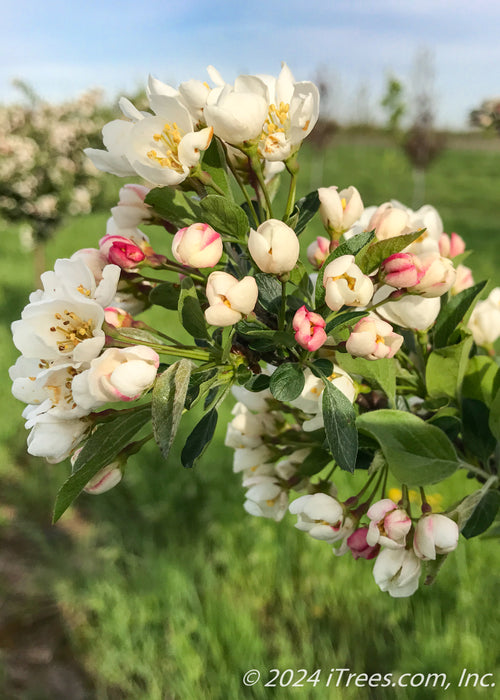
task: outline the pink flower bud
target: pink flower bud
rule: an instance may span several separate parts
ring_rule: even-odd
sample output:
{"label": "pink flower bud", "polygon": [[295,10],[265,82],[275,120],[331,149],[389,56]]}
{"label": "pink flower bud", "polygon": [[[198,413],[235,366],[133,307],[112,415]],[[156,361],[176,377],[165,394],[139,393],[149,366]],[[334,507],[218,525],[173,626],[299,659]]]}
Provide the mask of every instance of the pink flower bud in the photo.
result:
{"label": "pink flower bud", "polygon": [[459,531],[458,526],[454,521],[442,514],[430,514],[422,516],[416,525],[413,545],[415,553],[420,559],[427,560],[435,560],[437,554],[446,554],[456,549],[458,543]]}
{"label": "pink flower bud", "polygon": [[117,265],[123,269],[131,269],[137,267],[138,264],[144,260],[146,256],[139,246],[130,239],[122,236],[112,235],[105,235],[99,242],[100,250],[107,258],[109,262]]}
{"label": "pink flower bud", "polygon": [[406,537],[411,527],[411,520],[405,510],[399,508],[391,499],[382,499],[371,506],[367,512],[367,516],[371,521],[368,529],[367,538],[367,543],[372,546],[379,544],[391,549],[404,548],[406,541]]}
{"label": "pink flower bud", "polygon": [[330,248],[330,244],[329,240],[322,236],[318,236],[315,241],[310,244],[307,249],[307,257],[309,261],[316,269],[320,269],[328,256]]}
{"label": "pink flower bud", "polygon": [[398,289],[412,287],[418,283],[422,278],[424,274],[424,270],[420,264],[418,256],[408,253],[397,253],[390,256],[382,262],[380,269],[380,275],[381,281],[390,286]]}
{"label": "pink flower bud", "polygon": [[466,245],[463,239],[457,234],[453,232],[449,237],[446,233],[442,234],[438,241],[440,254],[444,257],[453,258],[461,254],[465,251]]}
{"label": "pink flower bud", "polygon": [[176,260],[182,264],[190,267],[199,268],[214,267],[219,261],[223,252],[223,246],[221,236],[213,228],[206,224],[202,223],[195,223],[188,227],[181,229],[175,234],[172,245],[172,252]]}
{"label": "pink flower bud", "polygon": [[419,262],[424,270],[424,274],[417,284],[411,288],[411,292],[427,298],[439,297],[448,291],[453,285],[456,275],[456,271],[450,259],[442,257],[436,253],[431,253],[419,256]]}
{"label": "pink flower bud", "polygon": [[392,358],[400,348],[403,342],[403,336],[393,332],[392,325],[375,317],[366,317],[357,322],[353,330],[346,343],[346,348],[349,353],[354,356],[363,357],[369,360],[375,360],[385,358]]}
{"label": "pink flower bud", "polygon": [[320,315],[307,310],[304,304],[296,313],[293,320],[293,328],[295,332],[295,339],[300,346],[312,352],[316,350],[324,344],[327,338],[325,330],[326,322]]}
{"label": "pink flower bud", "polygon": [[[88,482],[84,488],[84,492],[94,495],[98,495],[111,489],[121,481],[122,477],[122,466],[125,461],[123,458],[112,462],[103,468]],[[72,467],[76,462],[82,450],[80,446],[72,455],[70,459]]]}
{"label": "pink flower bud", "polygon": [[130,327],[134,326],[135,322],[132,316],[126,311],[117,307],[106,307],[104,311],[105,321],[110,325],[116,328]]}
{"label": "pink flower bud", "polygon": [[374,546],[368,545],[367,539],[368,527],[362,527],[354,531],[347,539],[347,545],[351,551],[355,559],[362,558],[369,560],[377,556],[380,550],[380,545],[378,544]]}

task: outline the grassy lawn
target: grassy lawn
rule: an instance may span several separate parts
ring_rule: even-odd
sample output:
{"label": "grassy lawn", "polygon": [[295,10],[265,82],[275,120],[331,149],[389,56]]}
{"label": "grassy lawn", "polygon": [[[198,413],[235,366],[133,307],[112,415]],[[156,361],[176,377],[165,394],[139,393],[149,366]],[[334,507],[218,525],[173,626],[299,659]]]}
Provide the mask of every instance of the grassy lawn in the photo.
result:
{"label": "grassy lawn", "polygon": [[[459,549],[449,557],[436,583],[408,599],[395,600],[380,592],[373,582],[370,563],[335,558],[326,544],[313,541],[294,528],[292,515],[277,524],[245,515],[240,478],[231,472],[232,451],[223,447],[225,415],[220,418],[216,439],[194,471],[182,470],[178,454],[196,416],[186,421],[167,465],[152,447],[131,459],[121,486],[100,497],[85,496],[54,528],[50,524],[52,503],[69,467],[26,457],[20,403],[11,398],[7,370],[18,354],[10,343],[9,322],[19,317],[33,283],[31,254],[21,251],[16,230],[4,230],[1,268],[3,419],[0,423],[1,447],[0,590],[6,602],[0,613],[0,653],[4,668],[2,697],[38,700],[70,697],[139,700],[262,698],[437,698],[442,693],[432,688],[324,688],[330,669],[348,668],[357,673],[446,673],[451,684],[446,698],[493,697],[493,690],[456,688],[462,669],[481,674],[498,672],[498,632],[500,617],[496,603],[500,557],[495,540],[461,541]],[[500,153],[466,150],[446,152],[428,173],[426,201],[438,207],[448,232],[457,231],[476,252],[470,259],[477,280],[487,277],[499,285]],[[389,147],[341,145],[320,156],[311,151],[304,152],[301,195],[320,184],[357,185],[367,206],[393,197],[411,205],[413,175],[402,155]],[[81,247],[94,246],[105,231],[106,212],[69,222],[47,249],[48,265]],[[301,689],[263,687],[272,669],[323,669],[318,686],[305,682]],[[241,676],[249,668],[260,669],[264,681],[251,688],[242,687]],[[461,493],[463,482],[458,475],[451,485],[452,497]],[[322,233],[321,224],[315,220],[307,239]],[[347,476],[339,481],[340,497],[347,495]],[[161,232],[155,233],[152,240],[161,251]],[[41,640],[35,635],[50,623]]]}

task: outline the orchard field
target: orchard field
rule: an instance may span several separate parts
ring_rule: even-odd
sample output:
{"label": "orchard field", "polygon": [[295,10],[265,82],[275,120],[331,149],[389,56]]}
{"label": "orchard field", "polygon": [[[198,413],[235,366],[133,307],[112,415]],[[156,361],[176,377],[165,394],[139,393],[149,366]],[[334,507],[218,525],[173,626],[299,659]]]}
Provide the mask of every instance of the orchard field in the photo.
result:
{"label": "orchard field", "polygon": [[[434,586],[420,590],[411,598],[393,599],[377,590],[367,564],[355,565],[349,553],[338,561],[322,543],[312,541],[294,528],[292,515],[278,524],[249,516],[242,510],[243,492],[231,465],[232,451],[224,449],[224,420],[220,419],[215,441],[194,471],[184,471],[177,456],[191,427],[186,420],[167,464],[152,447],[131,459],[120,487],[100,497],[85,496],[53,527],[50,514],[57,489],[67,476],[68,464],[51,465],[26,455],[21,404],[11,397],[7,370],[18,356],[10,341],[9,324],[19,317],[33,284],[33,258],[20,245],[17,229],[2,230],[1,272],[2,410],[0,476],[0,679],[1,697],[28,700],[98,698],[141,700],[259,698],[436,698],[444,691],[434,688],[394,688],[324,687],[331,669],[348,668],[359,674],[447,674],[446,698],[494,697],[493,688],[457,688],[462,669],[478,674],[499,673],[498,636],[500,613],[496,604],[500,563],[497,540],[484,537],[462,543],[446,562]],[[499,150],[455,148],[446,150],[427,175],[425,202],[438,207],[447,232],[457,231],[475,253],[468,260],[477,281],[486,278],[500,286],[500,154]],[[367,207],[394,197],[412,206],[412,172],[403,155],[391,146],[339,142],[323,154],[306,147],[301,157],[303,194],[320,185],[357,186]],[[94,246],[105,231],[107,211],[69,221],[47,248],[47,265],[79,248]],[[322,671],[298,688],[264,687],[272,669]],[[242,676],[247,669],[259,669],[263,680],[250,689],[242,686]],[[174,313],[154,311],[164,325],[176,322]],[[462,475],[454,475],[457,495],[463,490]],[[108,175],[117,192],[123,181]],[[319,219],[310,235],[322,233]],[[155,249],[167,248],[155,235]]]}

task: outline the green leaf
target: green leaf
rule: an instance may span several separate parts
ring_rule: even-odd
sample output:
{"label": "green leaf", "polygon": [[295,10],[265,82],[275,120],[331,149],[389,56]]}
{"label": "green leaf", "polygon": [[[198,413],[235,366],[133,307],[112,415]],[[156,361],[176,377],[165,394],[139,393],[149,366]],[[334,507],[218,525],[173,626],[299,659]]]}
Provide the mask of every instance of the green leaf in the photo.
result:
{"label": "green leaf", "polygon": [[[328,264],[339,257],[346,255],[352,255],[356,256],[362,249],[372,241],[375,234],[373,232],[363,232],[356,235],[349,239],[342,242],[327,258],[322,267],[323,271]],[[322,272],[320,270],[316,287],[316,298],[315,303],[317,309],[324,304],[325,294],[325,290],[322,283]]]}
{"label": "green leaf", "polygon": [[322,398],[323,417],[327,441],[330,451],[335,461],[341,469],[352,473],[355,468],[358,449],[358,434],[356,428],[356,416],[353,406],[346,396],[325,377],[322,377],[325,385]]}
{"label": "green leaf", "polygon": [[442,308],[435,324],[433,336],[435,348],[440,348],[446,346],[450,339],[454,330],[464,318],[478,296],[486,285],[486,281],[482,281],[474,286],[464,290],[455,296],[450,297],[444,308]]}
{"label": "green leaf", "polygon": [[258,301],[264,309],[272,313],[278,313],[281,305],[281,285],[274,275],[263,273],[256,273],[255,278],[259,291]]}
{"label": "green leaf", "polygon": [[468,363],[469,355],[472,345],[472,337],[466,337],[463,341],[458,344],[438,349],[430,353],[427,361],[426,370],[426,384],[429,397],[447,396],[451,398],[456,398],[459,394],[466,368]]}
{"label": "green leaf", "polygon": [[129,339],[135,341],[139,344],[149,345],[150,344],[157,345],[164,344],[164,341],[152,333],[144,329],[131,327],[123,327],[118,330],[120,337]]}
{"label": "green leaf", "polygon": [[200,200],[200,205],[202,212],[202,220],[214,228],[217,232],[241,239],[246,241],[246,235],[249,229],[248,219],[243,209],[223,196],[217,195],[210,195]]}
{"label": "green leaf", "polygon": [[309,303],[313,290],[313,285],[309,277],[309,273],[302,262],[298,260],[295,267],[290,273],[290,282],[300,289],[307,298]]}
{"label": "green leaf", "polygon": [[163,282],[152,289],[149,295],[149,301],[153,304],[158,305],[170,310],[177,310],[181,288],[179,283]]}
{"label": "green leaf", "polygon": [[320,378],[324,377],[322,376],[330,377],[333,372],[333,362],[325,358],[318,358],[312,362],[310,368],[314,375]]}
{"label": "green leaf", "polygon": [[305,383],[305,379],[303,371],[297,364],[291,363],[284,363],[277,368],[271,376],[270,383],[270,391],[277,400],[287,402],[296,399],[301,393]]}
{"label": "green leaf", "polygon": [[440,482],[455,472],[459,464],[452,444],[446,436],[438,427],[431,425],[414,415],[403,411],[387,409],[382,409],[360,415],[357,420],[358,429],[378,442],[390,469],[397,480],[411,486],[423,486]]}
{"label": "green leaf", "polygon": [[270,383],[270,376],[262,374],[257,375],[253,375],[251,379],[244,385],[247,390],[254,392],[259,392],[264,390],[268,388]]}
{"label": "green leaf", "polygon": [[490,410],[489,425],[490,430],[497,440],[500,440],[500,389],[495,395],[491,404]]}
{"label": "green leaf", "polygon": [[173,364],[162,374],[157,379],[153,390],[152,401],[152,422],[154,437],[164,458],[167,459],[172,444],[175,437],[184,408],[186,396],[188,390],[192,364],[189,360],[183,358]]}
{"label": "green leaf", "polygon": [[462,396],[469,398],[475,398],[490,406],[495,395],[500,388],[500,369],[494,358],[482,355],[476,355],[469,359],[463,381],[462,386]]}
{"label": "green leaf", "polygon": [[332,457],[330,453],[318,447],[314,447],[300,465],[298,469],[298,473],[303,476],[312,476],[318,473],[328,464],[332,461]]}
{"label": "green leaf", "polygon": [[297,235],[300,235],[304,230],[309,222],[319,209],[320,203],[318,191],[314,190],[296,202],[292,216],[298,214],[296,225],[293,227]]}
{"label": "green leaf", "polygon": [[396,382],[396,363],[394,359],[385,358],[371,361],[364,358],[354,358],[346,353],[337,353],[336,360],[340,367],[346,371],[350,375],[354,374],[358,375],[371,386],[379,387],[387,396],[391,404],[395,406]]}
{"label": "green leaf", "polygon": [[228,177],[226,160],[224,150],[219,138],[213,137],[209,147],[204,153],[202,159],[202,169],[210,174],[215,184],[219,186],[225,193],[229,200],[234,201],[229,179]]}
{"label": "green leaf", "polygon": [[463,398],[462,404],[463,439],[466,447],[470,449],[474,455],[478,456],[481,460],[486,461],[495,449],[497,441],[488,427],[488,423],[490,412],[484,403],[475,399]]}
{"label": "green leaf", "polygon": [[198,203],[193,200],[187,198],[185,194],[178,190],[168,187],[159,187],[151,190],[145,198],[145,203],[150,205],[158,215],[174,225],[176,229],[188,226],[194,222],[200,221],[200,209]]}
{"label": "green leaf", "polygon": [[356,262],[361,269],[365,274],[369,274],[376,270],[385,259],[392,255],[400,252],[422,235],[422,230],[398,236],[388,239],[374,242],[358,254]]}
{"label": "green leaf", "polygon": [[112,462],[127,445],[129,441],[151,418],[151,406],[147,404],[139,407],[133,411],[118,411],[115,418],[99,425],[85,443],[74,465],[72,474],[66,481],[58,492],[53,513],[53,522],[55,523],[78,496],[89,481],[103,468]]}
{"label": "green leaf", "polygon": [[179,318],[182,325],[194,338],[209,338],[206,321],[196,292],[195,286],[191,278],[187,277],[182,280],[178,308]]}
{"label": "green leaf", "polygon": [[462,530],[462,534],[468,539],[476,536],[486,531],[493,522],[500,507],[500,494],[498,491],[488,490],[475,507]]}
{"label": "green leaf", "polygon": [[[326,324],[325,331],[329,336],[331,334],[336,336],[347,329],[351,329],[359,320],[367,315],[369,311],[351,311],[349,312],[341,313]],[[332,331],[336,331],[333,334]]]}
{"label": "green leaf", "polygon": [[203,454],[213,437],[217,423],[218,415],[216,409],[212,408],[196,425],[188,437],[181,453],[181,461],[184,467],[188,468],[192,468],[196,462]]}

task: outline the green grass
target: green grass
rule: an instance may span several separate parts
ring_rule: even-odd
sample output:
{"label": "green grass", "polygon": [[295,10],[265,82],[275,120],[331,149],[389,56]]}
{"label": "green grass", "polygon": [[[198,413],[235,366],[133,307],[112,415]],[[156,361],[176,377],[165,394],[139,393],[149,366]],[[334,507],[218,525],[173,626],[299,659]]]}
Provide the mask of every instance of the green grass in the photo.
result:
{"label": "green grass", "polygon": [[[20,405],[10,395],[6,371],[17,355],[10,343],[9,322],[19,317],[32,282],[31,256],[21,251],[15,231],[5,231],[2,261],[2,371],[4,394],[0,480],[4,502],[16,508],[15,524],[0,521],[0,535],[13,527],[33,544],[38,554],[32,561],[38,588],[57,600],[75,654],[95,684],[92,697],[133,700],[259,698],[436,698],[442,694],[431,689],[323,688],[330,669],[346,667],[360,673],[447,673],[451,682],[446,698],[493,697],[492,689],[470,691],[453,687],[464,668],[481,674],[498,671],[497,633],[500,617],[496,603],[500,559],[495,540],[462,541],[458,550],[448,558],[434,587],[421,589],[412,599],[395,600],[380,592],[371,578],[372,563],[335,558],[327,546],[294,529],[291,515],[280,524],[252,518],[243,512],[240,478],[231,471],[232,452],[223,447],[225,415],[221,415],[215,441],[195,470],[187,471],[180,466],[179,453],[193,418],[186,421],[168,464],[163,463],[152,446],[130,460],[123,484],[102,497],[82,496],[78,518],[74,509],[55,529],[50,526],[51,506],[58,487],[67,474],[67,464],[51,465],[26,457]],[[471,261],[478,279],[486,274],[499,285],[497,240],[500,181],[499,155],[487,152],[450,151],[444,154],[427,176],[427,201],[438,207],[448,231],[457,230],[477,252]],[[402,155],[389,148],[339,146],[326,153],[322,182],[344,187],[355,183],[367,205],[392,197],[411,203],[412,175]],[[70,222],[48,248],[48,262],[71,254],[77,247],[94,246],[105,230],[106,212]],[[323,670],[322,683],[297,689],[242,687],[241,676],[249,668],[259,669],[267,680],[269,668]],[[318,184],[318,167],[305,152],[302,194]],[[22,699],[51,697],[38,688],[29,688]],[[347,495],[347,476],[339,484],[342,496]],[[458,494],[463,485],[459,477],[451,488]],[[308,237],[322,233],[318,222]],[[160,250],[161,232],[153,240]]]}

